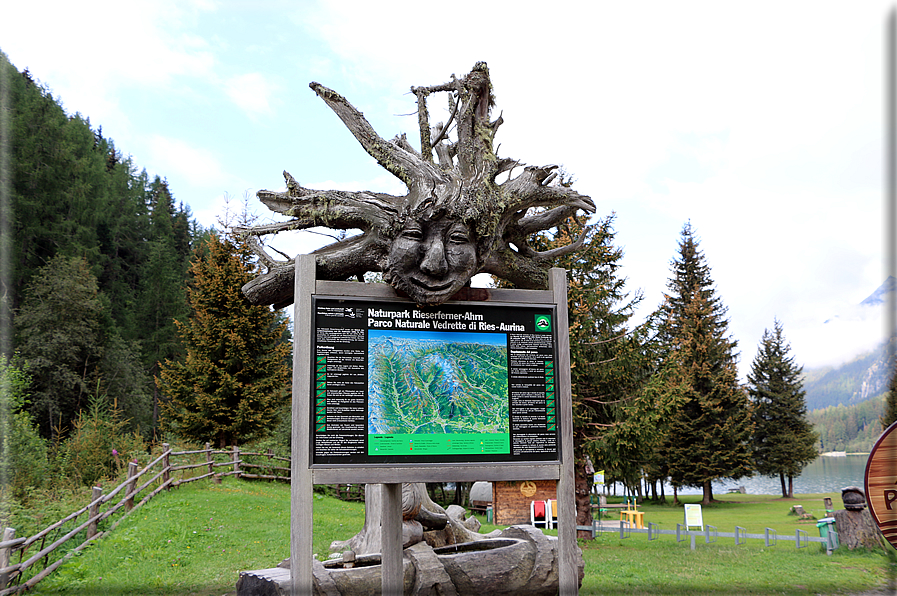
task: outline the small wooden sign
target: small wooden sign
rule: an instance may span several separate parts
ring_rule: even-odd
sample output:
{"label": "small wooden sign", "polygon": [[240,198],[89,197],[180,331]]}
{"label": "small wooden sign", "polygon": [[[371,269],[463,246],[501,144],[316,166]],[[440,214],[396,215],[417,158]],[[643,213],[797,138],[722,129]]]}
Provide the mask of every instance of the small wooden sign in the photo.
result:
{"label": "small wooden sign", "polygon": [[520,492],[526,497],[532,497],[536,493],[537,489],[535,482],[527,480],[528,481],[523,481],[520,485]]}
{"label": "small wooden sign", "polygon": [[874,445],[867,462],[865,473],[865,485],[866,501],[873,517],[881,532],[891,545],[897,548],[897,423],[894,423],[885,430]]}

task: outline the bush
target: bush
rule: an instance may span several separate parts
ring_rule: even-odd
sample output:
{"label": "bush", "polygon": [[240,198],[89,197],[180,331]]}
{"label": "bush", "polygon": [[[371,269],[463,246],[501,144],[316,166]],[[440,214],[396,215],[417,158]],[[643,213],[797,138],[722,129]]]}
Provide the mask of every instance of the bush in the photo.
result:
{"label": "bush", "polygon": [[30,378],[23,365],[14,357],[12,363],[0,356],[0,409],[3,413],[0,417],[0,485],[9,488],[17,499],[24,500],[31,489],[40,488],[46,484],[49,472],[49,467],[46,441],[40,437],[32,418],[25,408],[28,403],[28,389]]}
{"label": "bush", "polygon": [[57,457],[57,464],[63,474],[85,485],[94,485],[103,478],[118,476],[127,466],[129,461],[135,460],[140,453],[146,450],[145,444],[138,432],[126,432],[127,421],[120,419],[117,409],[112,408],[111,414],[103,398],[95,396],[91,397],[87,413],[82,410],[73,424],[73,430],[61,445]]}

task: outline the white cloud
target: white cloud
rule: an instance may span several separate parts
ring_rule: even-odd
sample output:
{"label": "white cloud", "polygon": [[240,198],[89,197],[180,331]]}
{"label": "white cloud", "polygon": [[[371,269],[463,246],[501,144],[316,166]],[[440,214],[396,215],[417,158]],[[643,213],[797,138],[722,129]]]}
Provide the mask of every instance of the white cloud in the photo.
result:
{"label": "white cloud", "polygon": [[188,184],[198,187],[229,187],[240,181],[225,169],[218,156],[209,149],[192,144],[184,139],[164,137],[159,135],[152,135],[148,140],[148,160],[152,165],[152,169],[157,172],[164,172],[166,176],[182,178]]}
{"label": "white cloud", "polygon": [[253,72],[231,77],[224,82],[224,88],[228,97],[251,118],[255,119],[261,116],[268,116],[272,114],[271,99],[278,90],[278,86],[262,73]]}

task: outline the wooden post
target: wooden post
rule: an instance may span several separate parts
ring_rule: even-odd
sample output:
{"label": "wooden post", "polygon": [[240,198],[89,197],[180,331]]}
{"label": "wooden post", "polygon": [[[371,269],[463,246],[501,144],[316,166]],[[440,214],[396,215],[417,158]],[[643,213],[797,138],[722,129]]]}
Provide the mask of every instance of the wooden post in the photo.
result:
{"label": "wooden post", "polygon": [[559,268],[552,268],[549,272],[549,289],[553,292],[557,315],[556,319],[558,344],[556,368],[560,419],[561,461],[560,477],[557,483],[558,515],[558,552],[559,596],[570,596],[578,594],[579,582],[577,560],[575,551],[578,547],[576,537],[575,471],[574,466],[572,412],[572,392],[570,368],[570,355],[567,304],[567,285],[566,270]]}
{"label": "wooden post", "polygon": [[[102,488],[94,486],[92,490],[91,504],[88,511],[88,517],[92,518],[97,515],[99,508],[99,504],[98,500],[103,493]],[[97,521],[93,521],[88,524],[86,536],[88,540],[94,537],[97,533]]]}
{"label": "wooden post", "polygon": [[240,450],[238,446],[233,446],[233,468],[234,476],[238,478],[240,477]]}
{"label": "wooden post", "polygon": [[[162,461],[163,473],[162,478],[163,484],[167,483],[170,479],[170,462],[168,453],[169,449],[169,443],[162,443],[163,454],[164,453]],[[166,485],[166,491],[170,490],[170,485]]]}
{"label": "wooden post", "polygon": [[295,327],[294,335],[291,422],[291,519],[290,546],[291,574],[291,596],[309,596],[313,594],[312,556],[313,552],[312,532],[313,524],[313,478],[310,466],[311,414],[312,342],[310,322],[313,316],[311,298],[315,290],[316,255],[298,255],[295,260],[294,301],[294,321],[304,323]]}
{"label": "wooden post", "polygon": [[382,488],[381,563],[381,594],[386,595],[398,595],[403,593],[402,518],[402,483],[397,483],[382,484]]}
{"label": "wooden post", "polygon": [[208,473],[212,474],[213,470],[213,459],[211,451],[210,443],[206,441],[205,445],[206,455],[206,460],[208,464]]}
{"label": "wooden post", "polygon": [[130,511],[134,506],[134,498],[131,494],[135,487],[136,481],[135,476],[137,472],[138,464],[135,462],[129,462],[128,472],[127,476],[128,482],[126,489],[126,495],[131,495],[126,499],[125,510]]}
{"label": "wooden post", "polygon": [[[10,562],[11,547],[8,547],[0,549],[0,569],[8,567]],[[5,528],[2,535],[2,542],[13,540],[16,532],[14,528]],[[9,576],[7,572],[0,574],[0,590],[6,588],[9,580]]]}

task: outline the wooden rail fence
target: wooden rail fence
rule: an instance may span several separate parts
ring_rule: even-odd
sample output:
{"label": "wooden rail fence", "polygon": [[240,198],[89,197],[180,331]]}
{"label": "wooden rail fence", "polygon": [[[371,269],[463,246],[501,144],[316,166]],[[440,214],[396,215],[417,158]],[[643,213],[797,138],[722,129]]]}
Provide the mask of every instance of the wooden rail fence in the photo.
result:
{"label": "wooden rail fence", "polygon": [[[15,528],[5,528],[0,537],[0,596],[6,596],[30,589],[91,543],[110,533],[128,516],[161,492],[191,482],[211,478],[219,482],[222,477],[232,475],[246,479],[276,480],[289,482],[290,466],[278,466],[272,462],[291,461],[288,457],[275,456],[271,450],[266,453],[242,452],[238,446],[228,450],[214,450],[207,442],[204,449],[183,451],[172,451],[167,443],[162,445],[162,453],[139,471],[137,462],[130,462],[126,480],[104,495],[101,487],[94,487],[90,503],[29,537],[15,538]],[[60,549],[72,541],[77,545],[63,553]],[[189,463],[171,465],[174,458],[186,459]],[[228,467],[233,468],[225,473],[215,470]],[[245,461],[243,457],[252,457],[254,461]],[[79,524],[77,519],[86,514]],[[110,519],[121,511],[115,520]],[[135,503],[142,492],[144,496]],[[19,562],[11,563],[17,557]]]}

